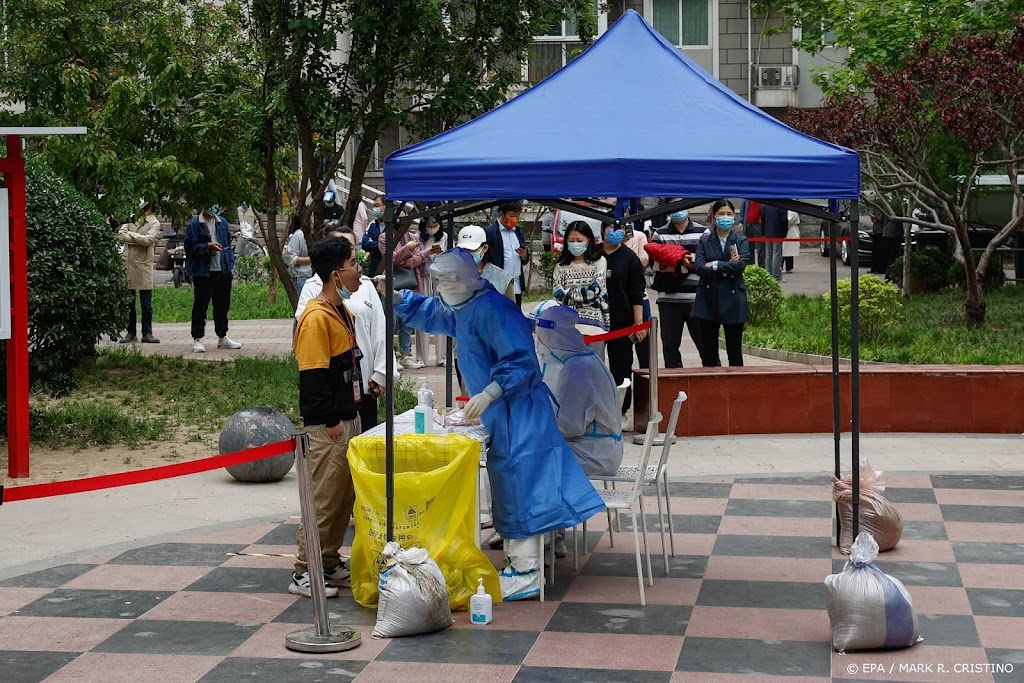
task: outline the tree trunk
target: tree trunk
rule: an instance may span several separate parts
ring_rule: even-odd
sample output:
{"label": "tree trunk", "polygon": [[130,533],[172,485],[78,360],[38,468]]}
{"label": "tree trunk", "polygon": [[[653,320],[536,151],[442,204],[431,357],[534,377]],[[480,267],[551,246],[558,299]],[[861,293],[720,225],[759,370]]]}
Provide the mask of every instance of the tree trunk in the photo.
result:
{"label": "tree trunk", "polygon": [[358,204],[361,199],[361,187],[380,129],[378,125],[374,124],[364,129],[357,148],[350,176],[349,193],[343,218],[343,224],[351,226],[354,222]]}
{"label": "tree trunk", "polygon": [[[263,224],[256,212],[260,228],[267,246],[273,270],[283,283],[292,307],[298,306],[298,295],[283,257],[283,249],[278,235],[277,220],[277,184],[276,171],[274,163],[277,147],[273,119],[265,118],[262,125],[264,142],[263,156],[264,176],[264,200],[266,204],[267,225]],[[273,285],[273,277],[269,297],[276,297],[277,288]]]}
{"label": "tree trunk", "polygon": [[985,321],[987,305],[981,279],[979,276],[970,243],[966,224],[958,221],[956,226],[958,245],[962,254],[965,267],[966,281],[965,317],[968,325],[974,327],[982,325]]}
{"label": "tree trunk", "polygon": [[902,291],[902,298],[909,299],[911,295],[911,260],[912,256],[911,252],[912,224],[905,222],[904,227],[903,271],[902,276],[903,280]]}

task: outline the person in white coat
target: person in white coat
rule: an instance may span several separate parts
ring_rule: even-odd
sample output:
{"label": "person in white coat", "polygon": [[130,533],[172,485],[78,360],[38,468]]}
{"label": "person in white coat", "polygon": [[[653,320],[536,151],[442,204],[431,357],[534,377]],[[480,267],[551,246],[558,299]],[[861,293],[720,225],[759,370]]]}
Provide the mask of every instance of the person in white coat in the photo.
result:
{"label": "person in white coat", "polygon": [[[796,241],[788,242],[783,243],[783,266],[786,273],[792,272],[795,264],[795,258],[799,256],[800,248],[800,242]],[[790,210],[787,214],[788,229],[786,234],[787,239],[798,239],[801,237],[800,228],[800,217],[799,213]]]}
{"label": "person in white coat", "polygon": [[617,471],[623,459],[623,445],[618,393],[615,382],[608,368],[586,344],[576,326],[581,320],[574,309],[550,301],[541,303],[533,313],[536,337],[536,347],[543,380],[550,390],[555,404],[557,425],[587,476],[611,475]]}
{"label": "person in white coat", "polygon": [[[380,423],[377,418],[377,401],[385,392],[387,372],[386,367],[387,353],[394,353],[393,345],[386,343],[386,323],[383,305],[372,280],[362,275],[359,288],[344,303],[355,319],[355,329],[357,344],[363,355],[360,362],[363,385],[362,389],[363,399],[359,410],[363,432]],[[298,320],[310,300],[318,296],[324,285],[315,272],[305,283],[300,294],[294,318]],[[357,245],[352,228],[343,227],[327,232],[329,236],[342,237]],[[395,357],[393,379],[397,384],[400,365]]]}

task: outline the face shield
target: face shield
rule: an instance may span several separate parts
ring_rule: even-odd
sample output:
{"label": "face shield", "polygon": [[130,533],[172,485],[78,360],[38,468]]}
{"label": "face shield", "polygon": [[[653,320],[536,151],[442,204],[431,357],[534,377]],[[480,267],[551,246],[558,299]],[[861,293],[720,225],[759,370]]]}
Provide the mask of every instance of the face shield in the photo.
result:
{"label": "face shield", "polygon": [[430,276],[435,279],[437,291],[443,303],[454,308],[467,301],[478,291],[484,288],[485,282],[480,276],[476,265],[471,254],[461,249],[454,249],[435,257],[429,269]]}

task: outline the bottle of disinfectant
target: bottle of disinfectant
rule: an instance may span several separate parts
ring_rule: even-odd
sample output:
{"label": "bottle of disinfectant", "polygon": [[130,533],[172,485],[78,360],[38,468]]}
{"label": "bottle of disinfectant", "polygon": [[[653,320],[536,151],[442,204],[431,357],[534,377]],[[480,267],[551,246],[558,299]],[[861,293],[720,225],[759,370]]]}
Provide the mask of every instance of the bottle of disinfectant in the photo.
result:
{"label": "bottle of disinfectant", "polygon": [[471,598],[470,606],[471,618],[472,623],[476,624],[485,625],[491,623],[492,619],[493,601],[492,597],[486,593],[483,584],[482,577],[479,581],[477,592]]}
{"label": "bottle of disinfectant", "polygon": [[415,433],[420,434],[430,434],[434,432],[433,416],[434,412],[433,406],[434,394],[424,381],[417,393],[418,402],[414,410],[415,422]]}

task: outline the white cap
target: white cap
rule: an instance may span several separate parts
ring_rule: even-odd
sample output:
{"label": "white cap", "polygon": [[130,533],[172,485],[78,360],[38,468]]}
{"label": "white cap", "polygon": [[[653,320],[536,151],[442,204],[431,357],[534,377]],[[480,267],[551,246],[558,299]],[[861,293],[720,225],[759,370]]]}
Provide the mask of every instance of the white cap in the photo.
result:
{"label": "white cap", "polygon": [[486,234],[483,228],[477,225],[469,225],[462,228],[458,237],[457,246],[467,250],[474,251],[486,242]]}

